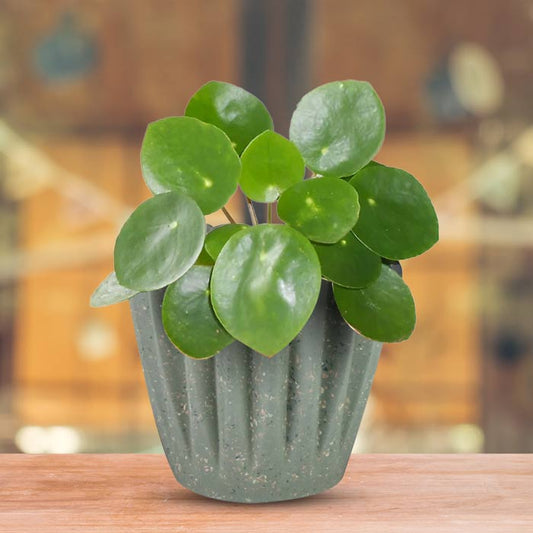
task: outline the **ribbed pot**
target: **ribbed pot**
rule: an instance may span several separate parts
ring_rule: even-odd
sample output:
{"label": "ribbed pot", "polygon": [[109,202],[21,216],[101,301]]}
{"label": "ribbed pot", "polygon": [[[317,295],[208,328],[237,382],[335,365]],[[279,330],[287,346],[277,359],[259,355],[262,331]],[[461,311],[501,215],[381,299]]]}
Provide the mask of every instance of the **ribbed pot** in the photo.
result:
{"label": "ribbed pot", "polygon": [[162,326],[161,307],[164,290],[138,294],[130,301],[142,363],[153,411],[165,453],[176,478],[182,485],[199,494],[220,500],[255,503],[293,499],[319,493],[337,484],[344,474],[366,403],[382,345],[364,338],[348,327],[342,319],[334,302],[330,283],[323,282],[318,304],[304,329],[286,349],[269,359],[236,342],[211,359],[195,360],[181,354],[169,341]]}

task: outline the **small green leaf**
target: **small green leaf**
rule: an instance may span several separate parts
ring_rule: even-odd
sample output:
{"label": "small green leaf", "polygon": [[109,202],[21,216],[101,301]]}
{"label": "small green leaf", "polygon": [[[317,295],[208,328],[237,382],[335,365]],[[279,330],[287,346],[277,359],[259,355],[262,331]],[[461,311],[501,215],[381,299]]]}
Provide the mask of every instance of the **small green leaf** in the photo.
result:
{"label": "small green leaf", "polygon": [[378,255],[390,259],[403,259],[421,254],[432,246],[438,239],[438,220],[430,199],[421,184],[410,174],[402,170],[381,165],[371,165],[361,170],[348,182],[358,191],[361,207],[359,219],[353,231],[361,241]]}
{"label": "small green leaf", "polygon": [[224,329],[214,314],[210,300],[210,294],[209,285],[212,268],[208,266],[193,266],[190,270],[166,289],[162,307],[162,319],[165,330],[172,343],[184,354],[199,359],[211,357],[233,342],[234,340]]}
{"label": "small green leaf", "polygon": [[154,194],[175,190],[184,192],[196,201],[204,214],[212,213],[224,206],[236,190],[240,171],[240,160],[226,134],[215,126],[190,117],[169,117],[149,124],[143,142],[141,153],[141,164],[144,180]]}
{"label": "small green leaf", "polygon": [[239,181],[242,190],[251,200],[259,202],[274,202],[282,192],[292,185],[302,181],[305,173],[305,165],[301,155],[297,148],[293,143],[277,133],[270,131],[265,131],[249,143],[241,157],[242,169]]}
{"label": "small green leaf", "polygon": [[349,289],[337,285],[333,286],[335,300],[341,314],[348,324],[363,335],[371,339],[383,342],[397,342],[407,339],[411,334],[415,326],[416,318],[414,302],[410,290],[400,277],[390,268],[386,265],[382,265],[379,278],[367,287],[360,289]]}
{"label": "small green leaf", "polygon": [[335,243],[350,231],[357,221],[359,212],[359,205],[357,193],[353,194],[353,188],[350,184],[336,178],[314,178],[296,184],[289,188],[281,195],[278,205],[278,216],[285,222],[301,232],[311,240],[323,243]]}
{"label": "small green leaf", "polygon": [[214,266],[214,260],[209,254],[206,250],[205,245],[205,240],[207,239],[207,235],[214,229],[210,224],[206,224],[206,236],[204,241],[204,245],[198,257],[195,262],[195,265]]}
{"label": "small green leaf", "polygon": [[195,265],[212,266],[214,265],[214,260],[205,249],[205,244],[204,242],[204,246],[195,262]]}
{"label": "small green leaf", "polygon": [[186,107],[185,114],[216,126],[226,133],[233,143],[236,151],[241,154],[250,141],[262,132],[273,129],[272,118],[263,103],[253,95],[245,90],[232,84],[218,81],[211,81],[200,88],[193,96]]}
{"label": "small green leaf", "polygon": [[290,123],[290,138],[300,150],[307,165],[314,171],[326,176],[341,177],[353,174],[369,162],[381,147],[385,133],[385,116],[382,104],[377,94],[369,83],[360,81],[346,80],[326,84],[318,87],[304,96],[297,106]]}
{"label": "small green leaf", "polygon": [[216,260],[220,252],[230,237],[242,230],[247,228],[250,226],[243,224],[229,224],[227,225],[223,225],[213,229],[206,237],[204,248],[212,259]]}
{"label": "small green leaf", "polygon": [[93,293],[90,299],[90,307],[102,307],[125,301],[138,294],[138,291],[127,288],[119,284],[114,271],[103,280]]}
{"label": "small green leaf", "polygon": [[205,221],[199,206],[189,197],[178,190],[153,197],[139,205],[123,226],[116,241],[114,253],[115,270],[119,284],[138,291],[148,291],[161,288],[176,280],[192,266],[202,250],[205,233]]}
{"label": "small green leaf", "polygon": [[321,264],[323,277],[339,285],[350,288],[361,288],[368,285],[379,277],[381,270],[381,258],[372,252],[359,241],[351,231],[335,244],[322,244],[314,243],[315,250],[319,258]]}
{"label": "small green leaf", "polygon": [[239,232],[229,239],[216,261],[211,280],[211,298],[216,315],[229,333],[235,338],[260,353],[270,357],[279,352],[298,334],[309,318],[317,301],[321,283],[319,260],[312,246],[306,238],[288,226],[268,224],[261,224]]}

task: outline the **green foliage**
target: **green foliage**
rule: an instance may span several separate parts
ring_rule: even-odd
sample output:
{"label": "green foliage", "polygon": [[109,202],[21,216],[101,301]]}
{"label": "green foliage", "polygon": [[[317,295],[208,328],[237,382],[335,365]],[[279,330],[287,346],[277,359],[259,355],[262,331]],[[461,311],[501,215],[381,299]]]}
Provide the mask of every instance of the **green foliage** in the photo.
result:
{"label": "green foliage", "polygon": [[[168,336],[181,352],[198,359],[212,356],[236,340],[269,357],[286,347],[299,333],[316,306],[322,278],[332,284],[337,305],[346,322],[363,335],[380,342],[395,342],[408,338],[416,324],[414,302],[406,283],[385,263],[422,254],[438,240],[438,221],[432,205],[421,184],[405,171],[380,165],[372,160],[383,142],[385,123],[383,107],[373,88],[366,82],[348,80],[321,85],[303,97],[294,112],[290,127],[290,141],[273,131],[272,120],[263,103],[243,89],[224,82],[208,82],[192,97],[183,117],[169,117],[149,124],[142,146],[141,161],[144,179],[155,196],[140,205],[125,223],[115,243],[115,271],[102,282],[91,298],[92,307],[108,305],[132,298],[139,292],[166,288],[161,317]],[[213,229],[207,236],[204,216],[224,207],[239,185],[249,201],[272,203],[278,200],[278,216],[285,224],[260,224],[254,227],[233,222]],[[316,174],[305,180],[305,165]]]}
{"label": "green foliage", "polygon": [[415,256],[427,251],[438,239],[438,224],[437,217],[431,202],[424,188],[413,176],[402,170],[374,164],[366,167],[357,173],[349,182],[358,192],[361,205],[361,210],[359,220],[354,231],[361,241],[376,253],[388,259],[398,260]]}
{"label": "green foliage", "polygon": [[300,150],[308,167],[324,176],[341,177],[351,175],[370,161],[378,151],[383,141],[385,133],[385,116],[382,104],[377,94],[368,82],[345,80],[325,84],[311,91],[302,98],[293,114],[290,126],[290,138]]}
{"label": "green foliage", "polygon": [[104,279],[93,293],[90,299],[90,306],[96,308],[110,305],[127,300],[138,294],[138,291],[127,288],[121,285],[118,281],[115,272],[113,272]]}
{"label": "green foliage", "polygon": [[241,154],[251,140],[264,131],[273,129],[272,118],[263,103],[253,95],[241,88],[231,84],[212,80],[200,88],[190,100],[185,111],[186,116],[194,117],[204,122],[214,125],[226,133],[231,140],[237,153]]}
{"label": "green foliage", "polygon": [[229,224],[227,225],[219,226],[211,231],[206,237],[205,244],[205,249],[209,255],[214,260],[216,260],[222,249],[231,236],[240,231],[248,227],[246,224]]}
{"label": "green foliage", "polygon": [[408,287],[398,275],[387,265],[382,265],[379,278],[365,288],[357,289],[350,289],[334,284],[334,296],[340,312],[344,319],[357,331],[369,338],[384,342],[397,342],[407,339],[413,331],[416,322],[414,301]]}
{"label": "green foliage", "polygon": [[319,258],[321,265],[323,277],[339,285],[350,288],[361,288],[366,286],[378,278],[381,270],[381,258],[364,246],[355,236],[352,232],[348,232],[344,237],[334,244],[322,244],[314,243],[315,250]]}
{"label": "green foliage", "polygon": [[[214,260],[205,249],[205,243],[204,246],[201,251],[200,254],[196,260],[195,265],[208,266],[213,266],[214,264]],[[207,235],[206,238],[207,240]]]}
{"label": "green foliage", "polygon": [[229,239],[216,261],[211,282],[213,308],[216,314],[223,325],[235,338],[266,356],[274,355],[287,345],[299,332],[310,316],[317,301],[320,288],[320,263],[310,242],[297,231],[283,225],[262,224],[237,233]]}
{"label": "green foliage", "polygon": [[214,314],[210,299],[210,291],[209,287],[212,267],[206,266],[193,266],[179,279],[167,287],[162,306],[162,319],[165,330],[169,338],[181,352],[191,357],[200,359],[210,357],[232,343],[234,339],[226,332]]}
{"label": "green foliage", "polygon": [[304,234],[312,241],[323,243],[335,243],[350,231],[356,223],[359,215],[359,205],[358,196],[349,184],[342,180],[324,177],[304,181],[296,184],[283,193],[279,200],[278,207],[278,214],[281,219]]}
{"label": "green foliage", "polygon": [[179,278],[194,264],[202,249],[205,233],[205,221],[199,206],[189,197],[178,190],[155,196],[141,204],[132,214],[121,229],[115,244],[114,256],[115,270],[119,283],[125,287],[139,291],[147,291],[162,288]]}
{"label": "green foliage", "polygon": [[154,194],[175,190],[182,191],[196,201],[204,214],[209,214],[223,207],[235,191],[240,173],[240,161],[228,137],[216,127],[188,117],[169,117],[149,124],[143,142],[141,153],[141,164],[145,182]]}
{"label": "green foliage", "polygon": [[251,200],[259,202],[274,202],[282,192],[292,185],[302,181],[305,171],[305,166],[302,156],[294,144],[277,133],[270,131],[265,131],[253,140],[248,146],[242,155],[242,170],[239,182],[242,190]]}

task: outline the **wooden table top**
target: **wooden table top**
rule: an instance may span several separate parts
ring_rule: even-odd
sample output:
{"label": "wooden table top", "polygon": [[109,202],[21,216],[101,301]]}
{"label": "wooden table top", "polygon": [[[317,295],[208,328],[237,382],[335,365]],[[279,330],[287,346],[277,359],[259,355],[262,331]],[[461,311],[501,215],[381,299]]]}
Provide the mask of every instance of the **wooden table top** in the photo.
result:
{"label": "wooden table top", "polygon": [[0,532],[18,533],[135,532],[283,532],[434,532],[533,532],[533,455],[353,455],[342,483],[322,494],[290,502],[251,505],[219,502],[196,495],[180,486],[174,479],[164,457],[159,455],[13,455],[0,455]]}

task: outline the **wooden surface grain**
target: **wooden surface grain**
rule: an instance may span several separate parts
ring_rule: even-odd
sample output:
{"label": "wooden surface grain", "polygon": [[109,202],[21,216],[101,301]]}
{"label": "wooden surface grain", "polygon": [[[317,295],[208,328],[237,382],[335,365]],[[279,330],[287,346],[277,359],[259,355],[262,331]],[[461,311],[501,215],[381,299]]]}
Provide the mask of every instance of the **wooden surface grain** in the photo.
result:
{"label": "wooden surface grain", "polygon": [[14,455],[0,455],[0,532],[70,533],[83,532],[229,532],[382,532],[512,532],[533,531],[533,455],[353,455],[342,483],[322,494],[297,501],[254,505],[234,504],[205,499],[181,487],[174,479],[164,457],[157,455]]}

